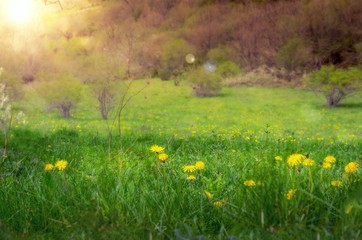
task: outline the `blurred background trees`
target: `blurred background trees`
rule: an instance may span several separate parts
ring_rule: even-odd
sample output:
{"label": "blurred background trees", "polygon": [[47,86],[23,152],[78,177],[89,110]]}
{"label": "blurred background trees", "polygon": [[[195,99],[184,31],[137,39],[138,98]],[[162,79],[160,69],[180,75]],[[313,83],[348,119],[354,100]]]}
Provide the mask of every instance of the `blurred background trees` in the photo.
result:
{"label": "blurred background trees", "polygon": [[[186,72],[190,72],[191,79],[205,74],[196,72],[208,61],[215,64],[216,72],[222,79],[251,71],[257,72],[260,67],[271,69],[272,74],[287,84],[302,84],[301,78],[309,72],[318,71],[323,65],[332,65],[336,68],[344,69],[354,66],[360,69],[362,62],[362,0],[228,0],[196,0],[192,1],[184,0],[163,1],[141,0],[134,1],[69,0],[64,0],[48,5],[42,5],[43,9],[52,7],[50,11],[31,25],[14,27],[2,21],[0,31],[0,43],[4,52],[0,56],[0,63],[9,75],[13,85],[17,84],[17,79],[24,84],[35,84],[39,72],[57,73],[63,72],[73,76],[84,84],[92,84],[101,91],[100,83],[109,88],[118,81],[141,78],[156,77],[166,80],[174,80],[176,85],[184,78]],[[191,65],[185,62],[186,54],[193,54],[196,60]],[[104,108],[102,115],[105,119],[108,112]],[[205,80],[205,86],[210,84]],[[10,89],[11,84],[6,82]],[[198,81],[203,81],[201,76]]]}
{"label": "blurred background trees", "polygon": [[[60,1],[65,10],[59,14],[50,15],[42,19],[40,30],[20,33],[8,27],[1,29],[1,42],[7,52],[0,57],[0,62],[4,68],[14,68],[14,62],[23,61],[22,77],[29,81],[48,59],[53,61],[53,65],[68,64],[67,70],[74,71],[71,66],[78,69],[77,62],[91,51],[108,52],[108,56],[124,68],[125,78],[137,78],[167,72],[174,76],[177,71],[183,71],[181,60],[176,56],[191,53],[196,56],[201,65],[214,50],[226,60],[233,61],[246,71],[257,68],[262,65],[283,67],[290,71],[298,69],[308,71],[320,68],[323,64],[331,64],[342,67],[360,64],[362,33],[362,8],[361,0],[318,0],[302,1],[298,0],[262,1],[251,0],[243,1],[152,1],[148,0],[124,1]],[[72,9],[65,8],[72,5]]]}

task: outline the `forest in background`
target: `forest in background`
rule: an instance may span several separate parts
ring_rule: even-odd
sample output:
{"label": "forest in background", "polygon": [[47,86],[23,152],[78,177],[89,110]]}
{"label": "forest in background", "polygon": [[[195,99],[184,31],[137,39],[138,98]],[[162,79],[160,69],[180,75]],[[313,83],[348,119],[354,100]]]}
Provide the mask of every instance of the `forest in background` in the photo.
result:
{"label": "forest in background", "polygon": [[[229,69],[236,65],[245,73],[261,67],[280,69],[275,73],[279,78],[291,81],[302,74],[319,68],[323,65],[334,65],[341,68],[362,65],[362,0],[356,0],[229,0],[131,0],[64,0],[62,1],[44,1],[44,8],[53,9],[36,21],[23,26],[13,26],[3,23],[0,29],[2,52],[0,56],[0,64],[5,70],[4,75],[8,82],[17,80],[27,83],[59,73],[69,72],[84,83],[108,79],[103,81],[110,81],[116,79],[132,79],[150,77],[159,77],[166,80],[176,78],[191,68],[209,61]],[[184,61],[187,54],[193,54],[196,61],[191,65]]]}

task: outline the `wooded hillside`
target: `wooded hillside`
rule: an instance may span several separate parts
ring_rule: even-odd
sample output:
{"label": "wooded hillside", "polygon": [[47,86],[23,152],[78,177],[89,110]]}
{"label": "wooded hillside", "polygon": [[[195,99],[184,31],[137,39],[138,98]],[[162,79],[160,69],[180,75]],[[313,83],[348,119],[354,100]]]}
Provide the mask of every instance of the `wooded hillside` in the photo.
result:
{"label": "wooded hillside", "polygon": [[65,0],[63,1],[49,1],[42,7],[52,9],[30,25],[14,28],[4,23],[0,24],[2,53],[0,57],[0,65],[25,81],[34,81],[40,72],[49,71],[55,72],[62,71],[71,72],[85,82],[110,75],[115,78],[137,78],[153,76],[172,78],[185,71],[190,67],[185,61],[185,56],[190,53],[196,57],[195,65],[210,61],[220,63],[225,61],[236,63],[246,72],[261,66],[284,68],[287,73],[298,71],[307,71],[318,69],[323,65],[333,64],[342,67],[362,64],[362,0],[233,0],[135,0],[99,1]]}

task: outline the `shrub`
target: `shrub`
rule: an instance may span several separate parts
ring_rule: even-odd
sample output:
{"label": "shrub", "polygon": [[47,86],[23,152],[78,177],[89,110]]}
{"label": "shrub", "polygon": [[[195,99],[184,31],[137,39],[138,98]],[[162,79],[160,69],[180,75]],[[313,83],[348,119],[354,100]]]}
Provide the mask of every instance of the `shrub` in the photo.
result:
{"label": "shrub", "polygon": [[115,81],[111,81],[106,79],[103,79],[92,83],[91,87],[94,95],[97,99],[98,103],[98,109],[101,115],[103,120],[107,120],[110,112],[115,106],[117,101],[116,97],[120,89]]}
{"label": "shrub", "polygon": [[220,63],[217,66],[216,72],[223,78],[227,78],[235,76],[241,73],[240,67],[235,63],[231,61],[224,61]]}
{"label": "shrub", "polygon": [[59,74],[43,74],[40,77],[43,81],[38,88],[39,94],[46,102],[49,108],[57,108],[60,112],[63,117],[68,118],[70,117],[70,110],[80,101],[81,97],[82,84],[78,79],[71,75],[66,73]]}
{"label": "shrub", "polygon": [[166,80],[170,78],[178,75],[184,71],[188,64],[184,61],[187,54],[194,53],[195,51],[194,47],[188,43],[184,40],[180,39],[173,39],[166,43],[163,50],[161,57],[161,69],[159,72],[161,79]]}
{"label": "shrub", "polygon": [[188,79],[192,84],[193,82],[193,88],[195,92],[195,95],[199,97],[214,96],[220,93],[220,92],[222,88],[222,83],[221,85],[222,80],[221,76],[215,71],[208,71],[205,66],[201,66],[188,74]]}
{"label": "shrub", "polygon": [[167,69],[161,69],[157,71],[158,75],[160,79],[165,81],[166,80],[170,80],[172,77],[172,72]]}
{"label": "shrub", "polygon": [[347,69],[343,69],[337,68],[333,65],[326,65],[321,67],[321,69],[313,72],[308,75],[305,81],[307,85],[314,87],[318,90],[322,91],[326,97],[327,105],[333,107],[337,105],[343,99],[349,94],[360,89],[362,81],[362,71],[355,67],[351,67]]}
{"label": "shrub", "polygon": [[216,71],[221,77],[226,78],[232,77],[240,73],[241,73],[241,71],[239,65],[235,63],[236,58],[237,59],[235,50],[229,47],[225,46],[221,46],[221,47],[214,48],[209,51],[208,50],[207,56],[208,60],[216,64]]}

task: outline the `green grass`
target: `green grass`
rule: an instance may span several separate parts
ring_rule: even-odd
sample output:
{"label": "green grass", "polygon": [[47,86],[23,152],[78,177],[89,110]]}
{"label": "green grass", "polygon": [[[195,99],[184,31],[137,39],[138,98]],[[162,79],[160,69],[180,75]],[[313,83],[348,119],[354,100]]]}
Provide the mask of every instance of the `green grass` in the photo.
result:
{"label": "green grass", "polygon": [[[361,237],[362,220],[361,207],[361,169],[351,175],[344,172],[345,165],[351,161],[361,162],[362,111],[360,98],[358,94],[346,100],[342,106],[333,109],[324,107],[324,98],[310,91],[295,89],[225,88],[220,96],[213,98],[196,98],[191,95],[189,86],[174,87],[171,82],[151,80],[149,86],[132,100],[126,109],[122,118],[123,139],[123,152],[119,151],[115,129],[108,153],[109,141],[107,137],[107,125],[96,111],[95,101],[86,93],[85,99],[73,113],[73,118],[68,120],[62,119],[55,113],[47,113],[34,109],[36,99],[29,95],[26,101],[16,105],[25,111],[27,123],[14,123],[6,156],[0,163],[0,239],[307,239],[319,237],[323,239],[357,239]],[[288,168],[287,157],[296,152],[306,154],[316,162],[312,167],[301,166]],[[205,170],[193,172],[196,177],[196,181],[190,182],[185,178],[190,174],[182,172],[183,166],[193,164],[200,159],[205,163]],[[70,163],[64,171],[44,171],[45,164],[53,163],[63,158]],[[165,163],[161,163],[150,149],[153,144],[162,145],[169,156]],[[337,160],[329,170],[321,166],[326,155],[333,155]],[[297,189],[296,194],[290,201],[285,196],[290,189]],[[343,186],[334,188],[331,184],[331,180],[342,180]],[[142,88],[144,81],[135,81],[132,91]],[[244,182],[253,179],[257,186],[247,187]],[[284,161],[278,162],[273,158],[278,155],[282,156]],[[205,195],[205,190],[213,194],[212,200]],[[217,207],[213,204],[219,200],[223,206]]]}

